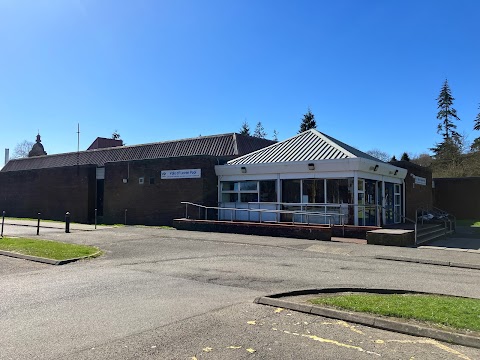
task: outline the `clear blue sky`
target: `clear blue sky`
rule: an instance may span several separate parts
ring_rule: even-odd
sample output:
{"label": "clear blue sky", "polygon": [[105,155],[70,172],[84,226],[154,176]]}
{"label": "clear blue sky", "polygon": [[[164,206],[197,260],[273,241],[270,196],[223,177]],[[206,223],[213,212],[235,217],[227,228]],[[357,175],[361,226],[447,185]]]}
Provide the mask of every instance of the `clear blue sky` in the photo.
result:
{"label": "clear blue sky", "polygon": [[377,148],[397,157],[404,151],[415,153],[425,152],[442,138],[436,134],[436,100],[445,77],[449,80],[459,117],[458,130],[473,139],[478,136],[472,129],[480,101],[480,32],[479,27],[480,1],[426,1],[364,1],[168,0],[0,0],[0,146],[3,166],[3,148],[13,149],[22,140],[34,141],[38,129],[48,154],[77,151],[77,123],[80,123],[80,149],[86,149],[97,136],[109,137],[116,129],[128,145],[239,131],[243,121],[247,120],[252,130],[260,120],[270,137],[276,129],[280,140],[296,135],[302,116],[309,106],[315,115],[319,130],[364,151]]}

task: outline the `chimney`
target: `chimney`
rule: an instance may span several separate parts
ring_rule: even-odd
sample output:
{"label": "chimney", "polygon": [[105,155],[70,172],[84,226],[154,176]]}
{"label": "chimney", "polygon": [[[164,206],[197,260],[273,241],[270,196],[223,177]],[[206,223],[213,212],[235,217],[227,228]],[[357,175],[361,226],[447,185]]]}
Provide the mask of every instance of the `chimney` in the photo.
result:
{"label": "chimney", "polygon": [[5,150],[5,164],[7,164],[9,160],[9,150],[7,147]]}

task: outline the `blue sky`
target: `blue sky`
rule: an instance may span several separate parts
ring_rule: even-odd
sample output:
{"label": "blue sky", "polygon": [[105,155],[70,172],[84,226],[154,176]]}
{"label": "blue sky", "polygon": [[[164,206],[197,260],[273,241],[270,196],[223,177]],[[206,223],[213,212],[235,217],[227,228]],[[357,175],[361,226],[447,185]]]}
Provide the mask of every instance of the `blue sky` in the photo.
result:
{"label": "blue sky", "polygon": [[315,115],[319,130],[364,151],[376,148],[398,157],[404,150],[416,154],[428,151],[441,137],[436,132],[436,100],[443,82],[448,77],[459,117],[458,130],[472,140],[478,136],[472,129],[480,101],[480,46],[478,24],[480,1],[364,1],[170,0],[35,0],[0,0],[0,148],[13,150],[16,144],[24,140],[34,141],[38,129],[48,154],[77,151],[77,123],[80,123],[80,149],[86,149],[97,136],[109,137],[116,129],[128,145],[239,131],[244,120],[253,128],[260,120],[270,138],[275,128],[281,140],[297,134],[302,116],[309,106]]}

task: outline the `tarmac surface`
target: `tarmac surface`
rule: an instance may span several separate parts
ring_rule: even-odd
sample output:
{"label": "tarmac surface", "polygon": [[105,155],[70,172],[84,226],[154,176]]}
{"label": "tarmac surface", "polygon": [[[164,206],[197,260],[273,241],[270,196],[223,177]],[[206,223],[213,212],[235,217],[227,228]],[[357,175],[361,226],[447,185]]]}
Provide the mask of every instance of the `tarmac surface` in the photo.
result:
{"label": "tarmac surface", "polygon": [[[98,246],[106,253],[102,257],[60,266],[55,266],[0,256],[0,359],[43,359],[64,358],[87,359],[245,359],[249,358],[272,359],[340,359],[344,358],[367,359],[382,357],[388,359],[480,359],[479,349],[374,328],[345,321],[252,303],[255,299],[269,294],[294,290],[340,286],[402,289],[480,298],[480,255],[475,236],[460,237],[418,248],[405,248],[365,245],[362,240],[349,239],[326,242],[294,239],[179,231],[148,227],[99,227],[96,231],[90,225],[71,225],[71,233],[65,234],[63,224],[54,223],[40,229],[40,238]],[[7,236],[36,237],[36,227],[6,224],[4,232]],[[450,265],[434,265],[434,261]]]}

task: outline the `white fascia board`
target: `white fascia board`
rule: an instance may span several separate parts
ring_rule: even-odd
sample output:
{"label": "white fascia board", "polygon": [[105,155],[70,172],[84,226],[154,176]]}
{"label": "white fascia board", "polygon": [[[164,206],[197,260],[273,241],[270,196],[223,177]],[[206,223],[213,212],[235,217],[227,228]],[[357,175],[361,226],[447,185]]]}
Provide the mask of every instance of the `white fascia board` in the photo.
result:
{"label": "white fascia board", "polygon": [[[406,178],[407,170],[390,164],[379,161],[378,162],[373,160],[368,159],[360,158],[360,162],[359,171],[370,174],[377,175],[386,176],[394,179],[398,179],[402,180]],[[378,165],[377,170],[374,170],[376,165]],[[395,171],[398,173],[395,176]]]}
{"label": "white fascia board", "polygon": [[[290,178],[334,178],[353,177],[356,171],[359,177],[375,180],[390,179],[385,181],[393,182],[397,182],[406,178],[407,170],[384,162],[361,158],[347,158],[345,159],[284,162],[280,163],[256,164],[220,165],[215,166],[216,175],[223,177],[228,176],[229,180],[236,179],[240,180],[243,179],[261,179],[274,178],[277,174],[282,178],[286,179]],[[314,164],[315,169],[311,170],[307,169],[309,164]],[[245,168],[246,173],[242,173],[242,168]],[[377,170],[373,169],[378,165]]]}
{"label": "white fascia board", "polygon": [[[303,161],[297,161],[277,163],[259,164],[218,165],[215,166],[215,171],[217,176],[226,175],[243,175],[248,174],[252,175],[273,174],[309,173],[313,177],[315,173],[318,178],[321,174],[327,172],[335,172],[354,171],[359,169],[359,158],[352,159],[348,158],[347,159],[325,160]],[[308,170],[308,164],[314,164],[315,170]],[[246,173],[242,173],[242,168],[246,168]]]}

